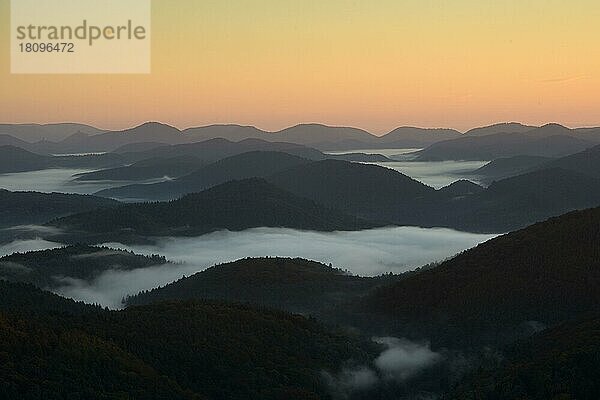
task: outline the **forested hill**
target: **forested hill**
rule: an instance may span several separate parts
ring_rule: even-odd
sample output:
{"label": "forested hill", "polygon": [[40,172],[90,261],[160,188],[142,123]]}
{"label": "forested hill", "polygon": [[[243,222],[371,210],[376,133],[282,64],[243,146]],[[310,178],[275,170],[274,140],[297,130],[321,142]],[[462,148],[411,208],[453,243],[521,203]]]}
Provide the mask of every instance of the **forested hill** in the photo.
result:
{"label": "forested hill", "polygon": [[317,262],[296,258],[248,258],[229,263],[215,266],[186,278],[154,290],[143,292],[126,300],[129,305],[136,305],[168,300],[213,299],[247,303],[275,308],[292,312],[303,313],[320,316],[330,313],[340,304],[364,295],[374,288],[398,280],[398,275],[386,275],[378,277],[361,277],[351,275],[343,271]]}
{"label": "forested hill", "polygon": [[[1,398],[30,400],[37,399],[222,399],[242,400],[247,399],[292,400],[329,398],[328,388],[322,378],[323,370],[336,374],[350,361],[368,364],[377,354],[379,347],[362,339],[326,330],[313,320],[280,312],[212,302],[166,303],[117,311],[106,311],[76,303],[22,284],[13,284],[0,281],[0,352],[3,361],[0,365]],[[37,307],[44,312],[34,312]]]}
{"label": "forested hill", "polygon": [[130,252],[103,247],[94,247],[82,245],[76,245],[55,249],[29,252],[25,253],[16,253],[0,258],[0,278],[15,282],[25,282],[33,284],[41,288],[54,288],[65,285],[61,280],[67,277],[91,282],[101,274],[109,270],[129,270],[167,264],[167,260],[163,257],[154,255],[150,257],[138,255]]}
{"label": "forested hill", "polygon": [[401,334],[420,336],[447,343],[488,341],[496,343],[532,325],[552,325],[584,313],[599,310],[600,293],[597,289],[600,279],[600,208],[573,212],[494,239],[465,252],[435,268],[417,273],[390,286],[379,289],[361,304],[361,310],[371,315],[381,315]]}
{"label": "forested hill", "polygon": [[490,399],[507,400],[519,398],[525,398],[533,400],[562,399],[594,400],[600,398],[600,316],[596,315],[574,321],[543,331],[529,339],[511,347],[499,365],[479,369],[470,374],[443,399],[460,400]]}
{"label": "forested hill", "polygon": [[128,204],[112,209],[105,209],[79,214],[54,221],[49,224],[73,233],[71,240],[82,239],[74,232],[82,232],[107,238],[127,240],[131,236],[174,236],[199,235],[222,229],[237,231],[255,227],[284,227],[309,230],[326,231],[364,229],[375,225],[319,205],[312,201],[292,194],[276,187],[261,179],[248,179],[239,181],[232,181],[212,188],[200,193],[185,196],[179,200],[162,203]]}
{"label": "forested hill", "polygon": [[435,190],[405,175],[391,169],[373,165],[369,165],[333,160],[324,160],[286,170],[269,177],[269,181],[297,195],[310,198],[321,204],[339,209],[345,212],[353,214],[369,220],[385,222],[406,222],[418,225],[423,211],[422,204],[434,196]]}
{"label": "forested hill", "polygon": [[97,195],[106,197],[139,199],[166,200],[176,199],[188,193],[196,193],[209,188],[232,180],[236,180],[268,176],[280,171],[303,164],[309,163],[309,160],[293,155],[281,152],[259,151],[253,151],[232,156],[198,168],[194,171],[175,180],[151,184],[135,184],[102,190]]}
{"label": "forested hill", "polygon": [[118,205],[116,201],[104,198],[86,195],[65,194],[55,193],[21,192],[11,192],[6,190],[0,189],[0,203],[2,206],[0,209],[0,228],[9,226],[35,224],[42,224],[52,219],[99,208],[112,207]]}

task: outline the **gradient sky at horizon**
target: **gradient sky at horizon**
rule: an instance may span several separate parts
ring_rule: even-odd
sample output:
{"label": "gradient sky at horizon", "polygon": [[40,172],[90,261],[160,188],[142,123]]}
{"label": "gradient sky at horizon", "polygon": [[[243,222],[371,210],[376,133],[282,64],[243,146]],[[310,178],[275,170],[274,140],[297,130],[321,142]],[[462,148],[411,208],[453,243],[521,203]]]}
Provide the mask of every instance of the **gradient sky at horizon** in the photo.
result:
{"label": "gradient sky at horizon", "polygon": [[596,0],[514,0],[486,1],[378,0],[301,0],[154,0],[152,18],[152,73],[148,75],[11,75],[9,55],[10,0],[0,0],[0,122],[85,122],[104,128],[123,128],[153,119],[181,127],[218,123],[241,123],[273,131],[296,123],[313,122],[360,127],[380,134],[402,125],[465,129],[502,121],[517,121],[533,124],[557,122],[570,126],[600,125],[600,3]]}

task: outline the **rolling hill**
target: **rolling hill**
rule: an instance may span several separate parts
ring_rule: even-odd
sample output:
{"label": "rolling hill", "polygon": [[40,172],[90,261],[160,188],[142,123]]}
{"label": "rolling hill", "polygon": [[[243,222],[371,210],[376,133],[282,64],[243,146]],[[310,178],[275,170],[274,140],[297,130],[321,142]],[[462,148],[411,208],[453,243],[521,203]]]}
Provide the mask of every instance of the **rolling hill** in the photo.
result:
{"label": "rolling hill", "polygon": [[165,303],[141,307],[132,307],[122,311],[109,311],[64,299],[28,285],[0,282],[0,353],[4,362],[0,365],[0,380],[5,398],[34,399],[44,398],[145,399],[247,399],[258,398],[270,400],[326,398],[328,394],[327,387],[322,378],[323,371],[338,372],[350,360],[367,364],[377,353],[378,347],[360,338],[326,330],[313,320],[280,312],[214,302]]}
{"label": "rolling hill", "polygon": [[600,395],[600,317],[596,314],[543,331],[531,338],[511,347],[507,350],[503,361],[493,367],[482,368],[470,374],[443,398],[447,399],[466,400],[485,398],[504,400],[519,398],[542,400],[554,398],[575,399],[597,399]]}
{"label": "rolling hill", "polygon": [[600,208],[573,212],[491,240],[459,255],[435,268],[416,273],[389,286],[381,288],[360,303],[359,310],[364,315],[381,317],[380,322],[395,334],[431,339],[438,344],[467,346],[484,343],[497,345],[513,339],[537,326],[551,326],[587,313],[597,311],[599,307],[597,286],[600,282],[600,246]]}
{"label": "rolling hill", "polygon": [[0,124],[0,134],[7,134],[24,141],[31,143],[42,141],[58,142],[63,140],[74,134],[81,133],[88,135],[97,135],[106,131],[88,125],[75,123],[59,123],[57,124]]}
{"label": "rolling hill", "polygon": [[391,275],[371,278],[353,276],[343,271],[317,262],[300,259],[278,258],[244,259],[213,267],[160,288],[138,294],[127,299],[127,304],[132,305],[148,304],[161,301],[209,299],[245,303],[321,317],[331,314],[336,305],[364,295],[373,289],[386,283],[394,282],[399,277]]}
{"label": "rolling hill", "polygon": [[255,178],[222,184],[197,194],[187,195],[178,200],[162,203],[147,203],[123,205],[112,209],[102,209],[55,220],[48,225],[61,228],[68,232],[63,239],[71,242],[81,240],[85,237],[93,243],[106,240],[135,240],[143,236],[196,236],[223,229],[237,231],[255,227],[285,227],[298,229],[324,231],[364,229],[376,225],[346,214],[318,205],[312,201],[292,194],[276,187],[261,179]]}
{"label": "rolling hill", "polygon": [[21,172],[44,169],[53,166],[53,158],[48,156],[41,155],[30,152],[20,148],[9,145],[0,146],[0,173],[12,173]]}
{"label": "rolling hill", "polygon": [[52,219],[90,210],[115,206],[120,203],[113,200],[93,196],[53,193],[49,194],[34,192],[12,192],[0,189],[0,227],[6,227],[19,225],[40,224],[44,223]]}
{"label": "rolling hill", "polygon": [[495,159],[472,173],[487,183],[491,183],[492,181],[506,178],[530,172],[538,167],[542,167],[553,159],[548,157],[532,156],[516,156],[512,157]]}
{"label": "rolling hill", "polygon": [[29,283],[44,289],[54,289],[64,285],[64,278],[71,278],[90,282],[108,270],[128,270],[168,264],[165,258],[157,256],[148,257],[134,254],[130,252],[102,247],[94,247],[82,245],[76,245],[55,249],[13,254],[0,258],[0,278],[8,281]]}
{"label": "rolling hill", "polygon": [[455,130],[449,129],[430,129],[410,127],[399,127],[382,136],[377,139],[377,143],[380,145],[386,144],[390,148],[421,148],[426,147],[436,142],[455,139],[462,137],[461,133]]}
{"label": "rolling hill", "polygon": [[507,134],[514,133],[524,133],[532,130],[536,128],[535,126],[530,126],[515,122],[508,122],[506,123],[501,123],[495,124],[488,126],[476,128],[470,130],[465,132],[465,136],[484,136],[498,134],[503,133]]}
{"label": "rolling hill", "polygon": [[130,165],[74,175],[76,181],[141,181],[167,177],[174,178],[187,174],[205,165],[204,161],[198,158],[191,156],[185,155],[180,157],[168,158],[152,158],[136,162]]}
{"label": "rolling hill", "polygon": [[517,156],[562,157],[579,152],[594,146],[593,142],[569,135],[559,135],[547,136],[540,134],[536,129],[522,134],[518,133],[504,134],[504,133],[481,136],[466,136],[458,139],[440,142],[436,143],[417,153],[417,160],[424,161],[467,160],[480,160],[484,161]]}
{"label": "rolling hill", "polygon": [[186,194],[199,192],[216,185],[230,181],[258,177],[265,177],[286,169],[303,164],[310,163],[307,159],[281,152],[253,151],[226,158],[200,168],[193,172],[172,181],[149,184],[139,184],[103,190],[97,193],[98,196],[123,199],[169,200],[178,198]]}
{"label": "rolling hill", "polygon": [[558,168],[535,171],[494,182],[485,190],[455,201],[434,204],[429,213],[439,218],[434,222],[439,226],[446,226],[461,230],[480,232],[508,232],[574,210],[600,206],[600,180],[583,174]]}
{"label": "rolling hill", "polygon": [[393,170],[373,165],[368,165],[332,160],[324,160],[286,170],[267,178],[272,183],[297,195],[309,198],[321,204],[339,209],[343,211],[369,220],[390,223],[398,223],[417,224],[419,216],[419,203],[435,193],[434,189]]}

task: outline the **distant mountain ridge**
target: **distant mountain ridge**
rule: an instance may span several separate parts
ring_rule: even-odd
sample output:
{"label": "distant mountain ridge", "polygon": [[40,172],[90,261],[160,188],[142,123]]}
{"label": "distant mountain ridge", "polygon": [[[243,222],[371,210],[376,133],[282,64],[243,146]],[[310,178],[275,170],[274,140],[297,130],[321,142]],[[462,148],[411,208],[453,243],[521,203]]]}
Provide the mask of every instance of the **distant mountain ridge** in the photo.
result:
{"label": "distant mountain ridge", "polygon": [[452,129],[434,128],[399,127],[381,136],[377,136],[367,131],[358,128],[317,124],[302,124],[271,132],[254,127],[231,124],[215,125],[188,128],[183,130],[158,122],[148,122],[138,126],[122,130],[108,131],[81,124],[56,124],[46,125],[24,124],[0,124],[0,134],[6,134],[28,142],[27,150],[43,153],[72,153],[113,151],[120,147],[132,144],[152,142],[170,144],[192,143],[217,138],[222,138],[235,141],[247,139],[259,139],[269,141],[285,141],[315,147],[321,150],[348,150],[361,149],[426,147],[438,142],[466,137],[482,137],[495,134],[523,134],[528,133],[536,136],[559,135],[565,135],[580,138],[584,140],[600,143],[600,128],[587,128],[569,129],[556,124],[549,124],[538,128],[517,123],[504,123],[473,129],[464,133]]}

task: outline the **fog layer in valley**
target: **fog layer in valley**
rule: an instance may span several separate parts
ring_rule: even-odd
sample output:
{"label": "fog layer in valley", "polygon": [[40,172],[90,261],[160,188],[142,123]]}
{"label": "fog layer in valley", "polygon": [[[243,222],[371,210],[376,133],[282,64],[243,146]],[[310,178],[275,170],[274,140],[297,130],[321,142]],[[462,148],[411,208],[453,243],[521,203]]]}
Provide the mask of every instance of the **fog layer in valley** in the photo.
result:
{"label": "fog layer in valley", "polygon": [[[98,191],[118,186],[122,186],[133,182],[121,181],[117,182],[111,181],[90,181],[86,182],[74,181],[74,175],[82,173],[86,173],[97,171],[97,169],[66,169],[49,169],[36,171],[2,174],[0,174],[0,189],[5,189],[11,191],[32,191],[48,193],[55,192],[81,194],[92,194]],[[134,183],[156,183],[167,179],[166,177],[163,179],[155,179],[141,182],[137,181]]]}
{"label": "fog layer in valley", "polygon": [[390,162],[382,162],[370,163],[377,165],[393,169],[434,188],[439,189],[461,179],[467,179],[475,181],[472,175],[474,171],[488,163],[490,161],[441,161],[437,162],[423,161],[413,161],[414,157],[410,154],[422,149],[371,149],[369,150],[357,150],[338,152],[327,152],[330,154],[345,154],[355,152],[371,154],[381,154],[396,161]]}
{"label": "fog layer in valley", "polygon": [[118,243],[107,243],[106,246],[130,250],[145,255],[160,254],[177,264],[129,271],[109,270],[90,283],[67,278],[61,279],[64,285],[57,291],[65,296],[114,308],[121,307],[122,297],[166,284],[214,265],[247,257],[279,256],[311,259],[345,269],[356,275],[371,276],[389,272],[401,273],[434,261],[442,260],[492,237],[488,235],[481,235],[459,232],[447,229],[427,229],[411,227],[395,227],[354,232],[321,233],[275,228],[260,228],[237,232],[224,231],[193,238],[162,238],[153,246],[128,246]]}
{"label": "fog layer in valley", "polygon": [[0,174],[0,188],[12,191],[33,191],[49,193],[54,192],[59,192],[81,194],[91,194],[97,191],[109,188],[115,186],[109,182],[96,182],[88,183],[72,182],[73,175],[95,171],[90,169],[47,169],[45,170],[4,174]]}
{"label": "fog layer in valley", "polygon": [[374,164],[396,170],[412,178],[437,189],[449,185],[454,182],[461,179],[467,179],[475,181],[470,176],[474,171],[488,163],[488,161],[447,161],[431,162],[409,161],[393,161],[395,162],[375,163]]}
{"label": "fog layer in valley", "polygon": [[347,270],[354,274],[364,276],[373,276],[388,272],[401,273],[434,261],[442,260],[494,236],[462,232],[441,228],[389,227],[385,228],[357,231],[328,233],[280,228],[258,228],[237,232],[221,231],[199,237],[185,238],[165,238],[158,240],[157,244],[152,246],[126,246],[116,243],[108,243],[107,246],[127,249],[145,255],[160,254],[172,261],[198,265],[202,269],[213,265],[248,257],[278,256],[287,257],[299,257],[318,261]]}

